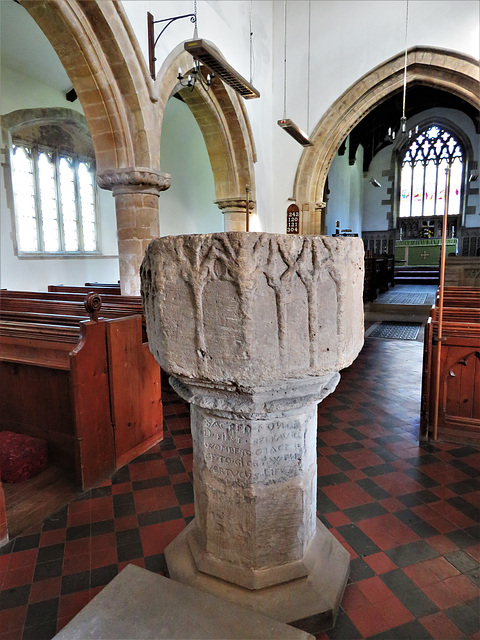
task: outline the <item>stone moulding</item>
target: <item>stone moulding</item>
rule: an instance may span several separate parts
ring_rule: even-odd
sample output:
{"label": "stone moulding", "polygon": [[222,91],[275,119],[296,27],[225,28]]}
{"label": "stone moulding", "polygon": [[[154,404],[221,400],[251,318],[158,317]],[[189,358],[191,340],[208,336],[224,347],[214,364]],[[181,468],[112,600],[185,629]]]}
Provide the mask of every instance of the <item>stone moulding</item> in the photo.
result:
{"label": "stone moulding", "polygon": [[137,191],[142,192],[150,192],[158,195],[161,191],[166,190],[171,186],[171,178],[169,174],[146,168],[124,168],[106,171],[97,175],[97,183],[102,189],[111,190],[115,193],[129,193]]}
{"label": "stone moulding", "polygon": [[151,241],[141,267],[142,293],[150,343],[155,357],[164,370],[180,378],[208,381],[213,384],[246,390],[284,379],[300,379],[339,371],[351,364],[363,345],[363,303],[358,291],[363,291],[363,244],[361,239],[320,236],[292,236],[262,233],[229,232],[206,235],[170,236]]}

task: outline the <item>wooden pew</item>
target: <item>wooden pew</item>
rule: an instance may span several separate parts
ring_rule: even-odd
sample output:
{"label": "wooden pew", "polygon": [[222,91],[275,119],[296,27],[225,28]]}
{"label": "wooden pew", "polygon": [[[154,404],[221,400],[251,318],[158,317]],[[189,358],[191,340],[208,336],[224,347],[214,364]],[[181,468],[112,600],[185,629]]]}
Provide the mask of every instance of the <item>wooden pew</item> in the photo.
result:
{"label": "wooden pew", "polygon": [[[475,287],[444,287],[444,306],[459,307],[480,308],[480,289]],[[439,301],[439,294],[437,290],[435,300],[435,304],[438,305]]]}
{"label": "wooden pew", "polygon": [[[438,439],[452,442],[480,444],[480,355],[480,307],[477,302],[479,290],[473,291],[454,287],[445,289],[440,360],[440,386],[438,396]],[[425,328],[424,351],[422,379],[421,434],[432,438],[435,418],[435,389],[437,374],[438,348],[438,307],[434,305]],[[476,306],[467,306],[473,302]]]}
{"label": "wooden pew", "polygon": [[9,391],[1,397],[0,428],[48,440],[50,461],[71,473],[82,490],[90,487],[112,473],[115,468],[114,437],[110,413],[108,367],[106,344],[106,320],[83,320],[75,325],[51,325],[0,320],[0,386]]}
{"label": "wooden pew", "polygon": [[[54,301],[49,301],[48,309],[57,313],[45,313],[45,301],[5,297],[0,312],[0,380],[4,388],[12,388],[0,407],[0,428],[47,438],[54,461],[71,470],[82,489],[95,483],[150,447],[161,438],[163,422],[160,383],[160,370],[143,338],[142,316],[122,311],[117,317],[96,319],[95,315],[104,311],[97,308],[89,321],[79,315],[61,315],[58,311],[73,308],[61,302],[54,308]],[[89,423],[94,435],[97,428],[102,436],[94,437],[107,457],[98,463],[89,453],[81,454],[89,441],[82,421],[90,408],[95,411]],[[102,398],[104,403],[97,419],[93,396]],[[115,447],[100,444],[108,432]],[[77,375],[78,362],[91,367],[92,373],[81,370]],[[31,391],[26,402],[21,401],[26,388]],[[5,302],[11,303],[8,310],[3,309]],[[108,416],[105,420],[105,406]]]}
{"label": "wooden pew", "polygon": [[[1,311],[31,312],[71,316],[79,316],[85,319],[89,317],[83,301],[60,298],[52,299],[25,297],[11,297],[8,292],[0,291],[0,307]],[[142,308],[141,299],[130,301],[123,300],[121,296],[114,296],[119,299],[118,302],[104,302],[102,297],[102,317],[108,318],[123,317],[127,315],[142,314]]]}
{"label": "wooden pew", "polygon": [[81,293],[86,296],[91,291],[101,294],[121,295],[120,284],[91,283],[87,283],[83,286],[69,285],[48,285],[48,292]]}
{"label": "wooden pew", "polygon": [[377,255],[372,252],[367,250],[365,255],[364,302],[373,302],[379,294],[387,292],[389,288],[395,286],[394,269],[394,256],[386,254]]}

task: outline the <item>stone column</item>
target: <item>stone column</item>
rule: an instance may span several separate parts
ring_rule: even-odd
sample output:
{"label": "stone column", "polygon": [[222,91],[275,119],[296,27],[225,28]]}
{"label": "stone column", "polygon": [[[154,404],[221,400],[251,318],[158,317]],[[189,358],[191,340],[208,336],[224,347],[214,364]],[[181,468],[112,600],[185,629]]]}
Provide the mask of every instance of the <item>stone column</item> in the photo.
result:
{"label": "stone column", "polygon": [[151,242],[142,265],[142,289],[150,347],[161,367],[171,375],[170,382],[179,395],[190,403],[194,458],[195,519],[165,550],[170,577],[314,633],[332,627],[348,576],[349,554],[316,518],[317,455],[316,451],[317,405],[338,384],[340,370],[352,363],[363,343],[363,244],[360,239],[231,232],[220,234],[168,237]]}
{"label": "stone column", "polygon": [[[246,199],[238,198],[224,198],[226,199],[216,200],[215,202],[224,215],[224,232],[235,231],[246,231],[246,210],[247,204]],[[249,200],[249,209],[251,213],[254,210],[255,206],[255,201]]]}
{"label": "stone column", "polygon": [[125,295],[140,295],[140,281],[139,272],[146,248],[152,239],[160,235],[159,224],[158,199],[161,191],[168,189],[170,185],[170,175],[145,169],[122,169],[101,174],[97,176],[97,182],[101,188],[112,190],[115,199],[121,292]]}
{"label": "stone column", "polygon": [[326,202],[308,202],[301,205],[302,217],[302,228],[301,230],[303,234],[314,235],[321,235],[325,233],[325,214]]}

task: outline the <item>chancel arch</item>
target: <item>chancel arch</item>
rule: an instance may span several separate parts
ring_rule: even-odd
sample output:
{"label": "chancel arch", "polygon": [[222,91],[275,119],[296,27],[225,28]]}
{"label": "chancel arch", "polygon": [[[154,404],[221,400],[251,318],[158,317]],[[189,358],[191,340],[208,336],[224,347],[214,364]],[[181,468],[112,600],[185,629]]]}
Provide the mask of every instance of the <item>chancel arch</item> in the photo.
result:
{"label": "chancel arch", "polygon": [[[320,120],[311,136],[314,146],[308,148],[303,152],[297,169],[294,186],[294,196],[302,211],[302,233],[316,234],[325,232],[325,223],[323,213],[325,207],[324,192],[330,165],[345,139],[361,120],[378,105],[403,89],[404,53],[400,53],[373,69],[343,93],[332,105]],[[461,98],[475,108],[480,110],[480,95],[478,89],[480,71],[479,62],[468,56],[456,52],[428,47],[414,47],[408,50],[407,63],[407,85],[419,84],[442,90]]]}
{"label": "chancel arch", "polygon": [[256,159],[256,152],[251,128],[243,101],[233,89],[223,83],[220,79],[214,80],[208,94],[198,81],[193,90],[181,86],[177,78],[179,67],[187,77],[193,67],[193,57],[184,50],[182,42],[169,55],[160,69],[155,82],[155,88],[157,95],[160,126],[161,130],[165,108],[168,100],[178,92],[191,111],[202,133],[206,146],[214,178],[215,190],[215,202],[224,214],[224,230],[245,230],[246,210],[246,186],[250,189],[250,208],[254,206],[255,188],[254,163]]}

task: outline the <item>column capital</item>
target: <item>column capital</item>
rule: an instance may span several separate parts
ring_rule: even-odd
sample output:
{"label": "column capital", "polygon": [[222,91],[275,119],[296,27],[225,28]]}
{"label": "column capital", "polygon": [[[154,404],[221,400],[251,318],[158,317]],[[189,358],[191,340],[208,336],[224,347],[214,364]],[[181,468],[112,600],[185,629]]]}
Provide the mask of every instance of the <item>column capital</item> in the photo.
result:
{"label": "column capital", "polygon": [[171,184],[171,175],[153,169],[140,167],[127,167],[124,168],[108,170],[102,173],[97,174],[97,183],[101,188],[112,191],[114,196],[118,194],[133,193],[145,193],[155,195],[160,195],[160,192],[169,188]]}
{"label": "column capital", "polygon": [[[219,208],[223,213],[234,211],[246,211],[247,202],[245,198],[237,197],[230,197],[228,198],[220,199],[213,201]],[[256,203],[255,200],[249,200],[249,210],[253,211]]]}

